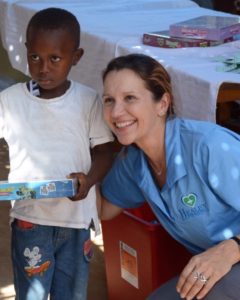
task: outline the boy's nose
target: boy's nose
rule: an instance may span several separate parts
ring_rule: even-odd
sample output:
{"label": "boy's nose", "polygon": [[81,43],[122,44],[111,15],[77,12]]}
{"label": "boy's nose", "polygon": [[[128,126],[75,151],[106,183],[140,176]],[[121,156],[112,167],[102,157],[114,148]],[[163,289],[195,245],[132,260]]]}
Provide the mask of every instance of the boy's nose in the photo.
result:
{"label": "boy's nose", "polygon": [[49,70],[48,61],[42,61],[40,65],[40,73],[48,73]]}

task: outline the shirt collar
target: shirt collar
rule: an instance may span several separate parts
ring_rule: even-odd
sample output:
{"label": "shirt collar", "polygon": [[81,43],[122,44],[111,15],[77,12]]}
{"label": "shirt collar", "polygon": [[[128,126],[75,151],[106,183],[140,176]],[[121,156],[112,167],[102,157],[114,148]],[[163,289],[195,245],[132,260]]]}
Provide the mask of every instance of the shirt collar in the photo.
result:
{"label": "shirt collar", "polygon": [[185,164],[182,153],[181,140],[180,125],[181,127],[181,120],[177,118],[169,118],[166,123],[165,136],[166,157],[167,169],[167,180],[165,186],[168,188],[172,187],[173,184],[181,178],[187,174],[185,166]]}

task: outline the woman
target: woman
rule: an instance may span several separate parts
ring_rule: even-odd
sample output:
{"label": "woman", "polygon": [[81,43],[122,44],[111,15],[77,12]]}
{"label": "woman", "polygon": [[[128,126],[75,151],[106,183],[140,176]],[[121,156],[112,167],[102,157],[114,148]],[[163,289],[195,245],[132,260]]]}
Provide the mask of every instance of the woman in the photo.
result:
{"label": "woman", "polygon": [[132,54],[127,56],[119,57],[110,62],[103,74],[104,88],[103,100],[105,120],[121,144],[125,146],[118,156],[111,170],[103,181],[101,188],[102,195],[101,208],[101,219],[109,219],[117,215],[125,208],[135,208],[147,201],[161,223],[170,234],[192,252],[193,256],[180,275],[161,287],[151,295],[149,299],[204,299],[213,300],[240,299],[240,145],[240,139],[239,135],[217,125],[207,122],[180,119],[169,116],[172,99],[171,85],[169,76],[165,69],[153,58],[139,54]]}

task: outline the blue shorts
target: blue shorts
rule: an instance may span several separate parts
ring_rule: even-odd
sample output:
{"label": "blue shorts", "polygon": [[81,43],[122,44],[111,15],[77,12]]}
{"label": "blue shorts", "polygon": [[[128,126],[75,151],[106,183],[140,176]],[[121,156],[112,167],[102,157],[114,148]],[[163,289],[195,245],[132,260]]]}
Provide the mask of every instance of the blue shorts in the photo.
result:
{"label": "blue shorts", "polygon": [[64,300],[68,299],[75,300],[87,300],[87,287],[89,272],[89,262],[92,255],[92,251],[90,237],[90,230],[38,225],[29,223],[33,226],[21,227],[16,219],[12,224],[12,259],[14,278],[14,283],[16,294],[16,300],[47,300],[49,295],[51,295],[51,300]]}

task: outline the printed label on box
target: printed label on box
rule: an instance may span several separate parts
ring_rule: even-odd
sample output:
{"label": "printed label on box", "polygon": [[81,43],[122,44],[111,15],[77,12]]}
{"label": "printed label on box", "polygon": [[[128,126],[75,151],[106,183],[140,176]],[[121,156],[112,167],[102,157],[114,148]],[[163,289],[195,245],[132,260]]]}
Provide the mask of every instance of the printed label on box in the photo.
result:
{"label": "printed label on box", "polygon": [[120,255],[121,273],[121,277],[124,279],[136,288],[139,288],[138,276],[137,257],[137,251],[126,244],[124,242],[120,241]]}
{"label": "printed label on box", "polygon": [[58,179],[56,180],[40,180],[24,182],[14,182],[0,181],[0,201],[11,200],[22,200],[31,199],[52,198],[71,197],[75,195],[77,190],[77,181],[74,179]]}

